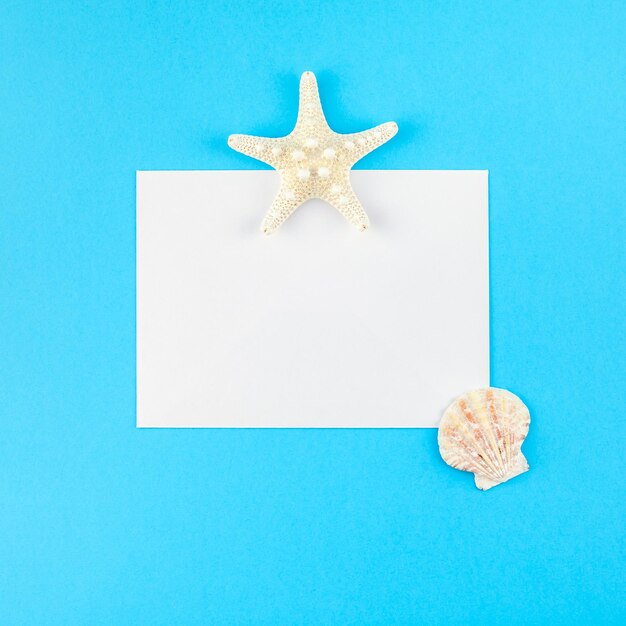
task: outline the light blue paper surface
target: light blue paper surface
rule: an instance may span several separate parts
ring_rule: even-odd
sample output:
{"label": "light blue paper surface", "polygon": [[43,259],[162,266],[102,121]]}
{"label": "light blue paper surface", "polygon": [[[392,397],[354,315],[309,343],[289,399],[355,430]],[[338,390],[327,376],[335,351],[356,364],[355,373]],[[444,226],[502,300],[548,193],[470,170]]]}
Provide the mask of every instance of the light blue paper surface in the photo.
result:
{"label": "light blue paper surface", "polygon": [[[624,579],[626,331],[626,118],[626,5],[622,2],[137,2],[6,2],[0,13],[0,624],[624,624]],[[316,71],[328,120],[337,132],[357,131],[391,119],[400,124],[398,137],[360,162],[363,168],[488,169],[490,173],[492,384],[516,391],[530,407],[533,421],[524,450],[532,471],[484,494],[475,489],[471,475],[452,470],[439,459],[435,430],[135,430],[135,169],[220,169],[264,167],[227,148],[228,133],[285,134],[295,122],[299,74],[307,68]]]}

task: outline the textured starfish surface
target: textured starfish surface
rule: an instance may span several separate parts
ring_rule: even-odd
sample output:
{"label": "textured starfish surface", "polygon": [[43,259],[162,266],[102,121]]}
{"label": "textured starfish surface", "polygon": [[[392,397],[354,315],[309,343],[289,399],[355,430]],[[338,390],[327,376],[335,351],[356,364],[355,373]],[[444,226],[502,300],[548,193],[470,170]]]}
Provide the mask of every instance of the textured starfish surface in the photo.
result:
{"label": "textured starfish surface", "polygon": [[369,219],[350,184],[349,173],[353,165],[366,155],[393,137],[398,129],[396,122],[385,123],[366,131],[349,134],[339,134],[330,129],[321,106],[316,78],[312,72],[308,71],[301,76],[298,118],[294,129],[289,135],[279,138],[267,138],[233,133],[227,140],[231,148],[270,165],[280,173],[281,181],[279,191],[262,223],[262,231],[266,234],[271,234],[302,204],[311,198],[320,198],[334,207],[351,223],[361,230],[369,228]]}

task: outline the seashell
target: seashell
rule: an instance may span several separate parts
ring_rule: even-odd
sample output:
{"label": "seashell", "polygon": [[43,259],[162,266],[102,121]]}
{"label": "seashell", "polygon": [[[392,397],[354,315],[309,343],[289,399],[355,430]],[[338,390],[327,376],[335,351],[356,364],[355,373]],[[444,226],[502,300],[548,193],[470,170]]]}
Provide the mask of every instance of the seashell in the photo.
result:
{"label": "seashell", "polygon": [[495,388],[484,388],[467,392],[455,400],[445,412],[439,426],[438,439],[440,454],[447,464],[460,470],[474,473],[476,486],[482,491],[504,482],[528,470],[529,466],[521,450],[521,446],[527,435],[530,421],[529,411],[520,398],[507,390]]}

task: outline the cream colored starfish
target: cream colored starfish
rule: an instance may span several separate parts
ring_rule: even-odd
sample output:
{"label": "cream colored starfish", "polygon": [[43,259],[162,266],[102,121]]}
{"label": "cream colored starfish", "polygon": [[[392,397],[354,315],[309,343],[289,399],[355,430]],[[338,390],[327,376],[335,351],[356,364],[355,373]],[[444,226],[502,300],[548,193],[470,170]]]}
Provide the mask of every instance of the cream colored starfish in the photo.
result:
{"label": "cream colored starfish", "polygon": [[301,76],[298,118],[294,129],[289,135],[279,138],[267,138],[238,134],[231,135],[228,140],[230,147],[240,152],[270,165],[280,173],[281,181],[279,191],[262,223],[262,231],[266,234],[271,234],[302,204],[312,198],[320,198],[332,205],[351,223],[363,231],[369,227],[369,219],[350,185],[349,172],[355,163],[394,136],[398,129],[396,122],[388,122],[366,131],[349,134],[339,134],[331,130],[325,118],[320,101],[316,78],[312,72],[308,71]]}

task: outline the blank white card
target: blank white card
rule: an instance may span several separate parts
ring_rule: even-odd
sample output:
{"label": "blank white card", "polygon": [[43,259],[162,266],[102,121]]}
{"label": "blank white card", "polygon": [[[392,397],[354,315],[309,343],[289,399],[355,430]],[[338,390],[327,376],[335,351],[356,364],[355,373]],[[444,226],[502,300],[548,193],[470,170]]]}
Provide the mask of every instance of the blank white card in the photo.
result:
{"label": "blank white card", "polygon": [[448,403],[467,389],[489,385],[488,182],[487,171],[358,171],[351,172],[353,186],[372,222],[369,230],[361,234],[334,209],[320,201],[310,201],[295,212],[272,237],[261,234],[260,223],[278,188],[278,173],[271,171],[154,171],[137,173],[137,426],[142,427],[436,427]]}

